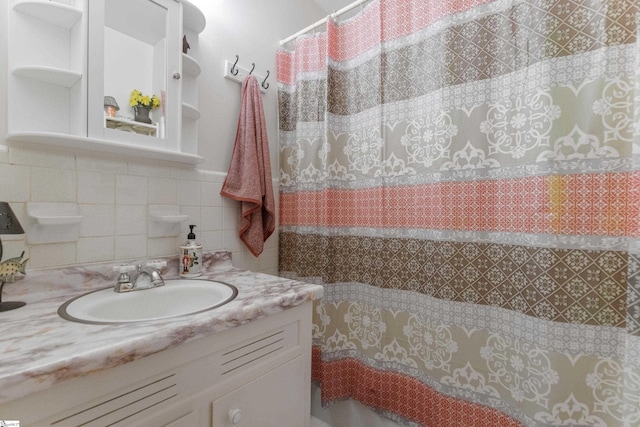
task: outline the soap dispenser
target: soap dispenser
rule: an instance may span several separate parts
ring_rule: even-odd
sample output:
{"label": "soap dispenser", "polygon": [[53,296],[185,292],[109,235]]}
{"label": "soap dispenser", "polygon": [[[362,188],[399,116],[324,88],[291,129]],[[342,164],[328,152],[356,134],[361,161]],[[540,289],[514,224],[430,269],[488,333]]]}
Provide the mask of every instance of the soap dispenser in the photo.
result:
{"label": "soap dispenser", "polygon": [[184,245],[180,246],[181,251],[180,266],[180,276],[184,278],[191,278],[199,276],[202,274],[202,245],[196,243],[196,236],[193,231],[195,225],[189,225],[190,231],[187,237],[187,241]]}

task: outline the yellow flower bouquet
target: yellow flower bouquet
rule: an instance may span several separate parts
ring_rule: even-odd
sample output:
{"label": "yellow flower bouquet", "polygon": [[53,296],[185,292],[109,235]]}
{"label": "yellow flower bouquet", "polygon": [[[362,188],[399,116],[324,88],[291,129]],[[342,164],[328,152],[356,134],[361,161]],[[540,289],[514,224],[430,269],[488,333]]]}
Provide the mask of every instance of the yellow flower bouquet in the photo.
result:
{"label": "yellow flower bouquet", "polygon": [[160,106],[160,99],[155,95],[150,96],[144,95],[138,90],[134,89],[131,93],[129,101],[129,105],[134,108],[134,120],[143,123],[151,124],[152,120],[149,116],[150,111]]}
{"label": "yellow flower bouquet", "polygon": [[130,107],[143,107],[152,110],[160,106],[160,100],[155,94],[151,96],[143,95],[139,90],[135,89],[131,92],[129,103]]}

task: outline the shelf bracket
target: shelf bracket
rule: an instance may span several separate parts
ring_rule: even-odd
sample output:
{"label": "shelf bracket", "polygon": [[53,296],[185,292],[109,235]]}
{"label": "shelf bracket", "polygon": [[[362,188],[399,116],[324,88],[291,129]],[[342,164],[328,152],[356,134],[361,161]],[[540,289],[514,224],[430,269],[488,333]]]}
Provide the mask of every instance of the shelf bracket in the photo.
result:
{"label": "shelf bracket", "polygon": [[79,209],[77,203],[56,203],[36,202],[34,203],[27,203],[27,214],[28,218],[27,229],[27,243],[32,244],[58,243],[65,242],[73,242],[78,240],[80,226],[83,216],[79,214]]}

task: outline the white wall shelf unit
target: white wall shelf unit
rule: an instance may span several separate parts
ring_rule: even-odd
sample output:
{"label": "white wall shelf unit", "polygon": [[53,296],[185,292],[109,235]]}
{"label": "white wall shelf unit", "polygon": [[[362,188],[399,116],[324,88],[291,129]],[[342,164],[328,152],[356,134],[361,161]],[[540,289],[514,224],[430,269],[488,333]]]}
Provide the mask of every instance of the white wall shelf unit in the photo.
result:
{"label": "white wall shelf unit", "polygon": [[8,140],[13,133],[43,132],[62,133],[70,135],[86,135],[86,7],[85,0],[70,0],[65,2],[36,0],[9,0],[8,5],[8,65],[10,72],[8,76]]}
{"label": "white wall shelf unit", "polygon": [[[90,9],[88,0],[8,0],[8,7],[8,130],[6,139],[10,145],[24,145],[45,146],[49,149],[90,151],[128,157],[141,157],[196,165],[204,160],[198,153],[198,104],[197,78],[202,71],[197,59],[199,34],[207,24],[201,11],[187,0],[160,0],[153,2],[146,0],[92,0]],[[131,73],[128,65],[111,70],[114,46],[123,46],[119,51],[133,55],[145,44],[156,50],[147,58],[139,79],[122,83],[122,93],[117,96],[123,115],[117,120],[104,119],[103,98],[107,95],[112,96],[110,84]],[[154,123],[150,129],[143,123],[131,123],[133,116],[127,98],[133,88],[142,89],[143,93],[160,95],[166,91],[166,104],[154,111]],[[182,53],[180,40],[187,35],[190,46],[188,54]],[[162,28],[159,40],[150,40]],[[145,78],[151,86],[147,90]]]}
{"label": "white wall shelf unit", "polygon": [[181,146],[183,150],[193,150],[197,147],[198,135],[198,121],[201,115],[198,109],[198,78],[202,72],[201,67],[197,59],[199,41],[198,34],[204,30],[206,23],[204,16],[199,10],[188,2],[183,4],[183,15],[184,33],[191,48],[186,53],[182,53],[181,58],[181,71],[182,75],[181,84],[181,114],[182,118],[181,127]]}

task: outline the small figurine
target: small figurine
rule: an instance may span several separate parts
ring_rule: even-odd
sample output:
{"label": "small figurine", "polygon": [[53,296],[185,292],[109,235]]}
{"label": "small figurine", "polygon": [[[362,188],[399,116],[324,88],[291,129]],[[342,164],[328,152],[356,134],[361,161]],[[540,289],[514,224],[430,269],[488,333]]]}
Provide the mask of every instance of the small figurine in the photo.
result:
{"label": "small figurine", "polygon": [[29,258],[22,260],[25,252],[23,251],[21,255],[18,257],[11,258],[6,260],[0,264],[0,281],[7,282],[11,283],[15,281],[15,275],[18,273],[26,274],[25,267]]}
{"label": "small figurine", "polygon": [[186,35],[184,35],[183,38],[183,45],[182,49],[184,54],[187,54],[188,49],[190,49],[190,46],[187,40]]}

